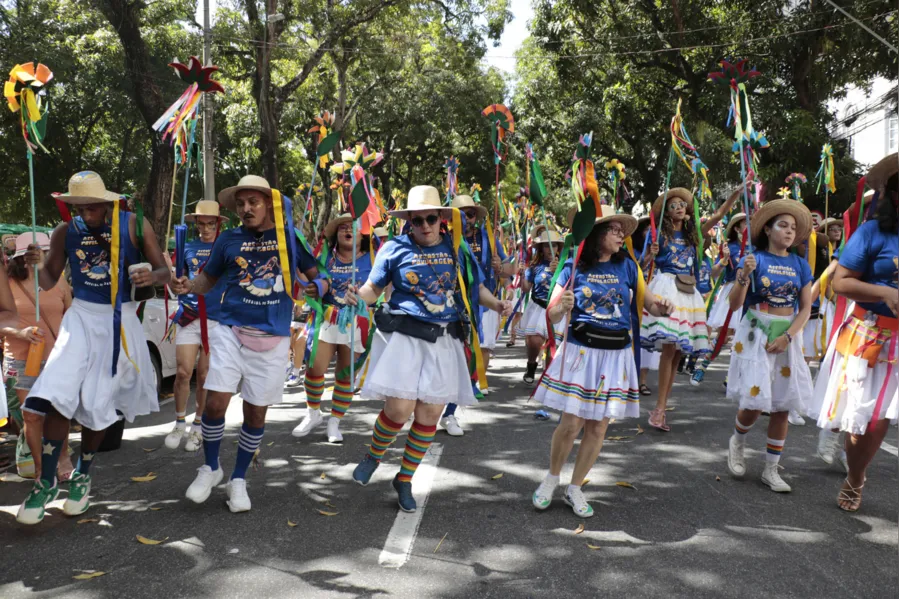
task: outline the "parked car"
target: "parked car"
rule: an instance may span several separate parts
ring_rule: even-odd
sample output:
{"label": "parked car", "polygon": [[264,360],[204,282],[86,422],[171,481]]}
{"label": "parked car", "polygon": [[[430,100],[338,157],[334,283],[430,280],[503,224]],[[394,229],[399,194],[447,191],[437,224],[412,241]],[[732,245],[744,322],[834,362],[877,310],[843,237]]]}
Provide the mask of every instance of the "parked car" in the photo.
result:
{"label": "parked car", "polygon": [[[143,327],[147,341],[149,351],[153,365],[157,392],[161,393],[163,380],[176,374],[177,365],[175,344],[169,340],[164,340],[168,322],[168,318],[165,309],[165,301],[159,298],[147,301],[144,311]],[[178,306],[177,301],[169,300],[169,316],[175,312]]]}

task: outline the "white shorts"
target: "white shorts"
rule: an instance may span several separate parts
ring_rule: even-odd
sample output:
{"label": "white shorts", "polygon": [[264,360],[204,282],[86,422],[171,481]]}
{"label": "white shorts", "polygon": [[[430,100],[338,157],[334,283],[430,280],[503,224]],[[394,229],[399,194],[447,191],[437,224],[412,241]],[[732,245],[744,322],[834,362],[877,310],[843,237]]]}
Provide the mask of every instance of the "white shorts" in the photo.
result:
{"label": "white shorts", "polygon": [[155,375],[142,325],[136,315],[137,304],[133,302],[122,303],[122,324],[131,360],[126,353],[124,344],[120,346],[116,376],[112,376],[113,332],[113,310],[111,305],[94,303],[75,299],[63,317],[56,342],[43,370],[27,396],[46,400],[64,417],[76,420],[90,430],[104,430],[118,420],[116,410],[121,411],[130,423],[137,416],[158,411],[158,400],[154,379]]}
{"label": "white shorts", "polygon": [[[349,330],[346,332],[341,332],[338,324],[333,324],[327,321],[323,321],[319,333],[319,341],[349,347],[350,343],[350,337]],[[355,330],[354,347],[356,353],[362,353],[365,348],[363,337],[360,327],[357,325]],[[359,317],[364,319],[366,317]]]}
{"label": "white shorts", "polygon": [[[199,317],[185,327],[177,325],[175,336],[175,342],[176,346],[187,345],[193,345],[198,346],[202,345],[201,332],[201,323]],[[213,328],[220,326],[218,322],[207,319],[207,334],[211,340]]]}
{"label": "white shorts", "polygon": [[227,326],[219,326],[210,332],[210,364],[204,388],[209,391],[236,393],[239,386],[242,399],[250,404],[258,406],[268,406],[281,403],[283,394],[284,370],[287,361],[290,337],[280,337],[277,346],[265,352],[257,352],[241,345],[231,327]]}
{"label": "white shorts", "polygon": [[480,347],[491,351],[495,349],[497,338],[499,331],[499,313],[495,311],[487,309],[483,309],[481,315],[481,326],[483,335],[480,339]]}

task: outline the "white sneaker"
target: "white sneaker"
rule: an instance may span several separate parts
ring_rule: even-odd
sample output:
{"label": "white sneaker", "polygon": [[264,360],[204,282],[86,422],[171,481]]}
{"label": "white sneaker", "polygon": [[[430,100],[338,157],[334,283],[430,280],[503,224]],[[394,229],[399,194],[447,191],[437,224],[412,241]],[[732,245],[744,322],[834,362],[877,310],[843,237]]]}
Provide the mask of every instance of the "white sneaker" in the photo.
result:
{"label": "white sneaker", "polygon": [[539,510],[546,510],[551,504],[555,490],[558,484],[558,477],[546,477],[537,489],[532,496],[532,502],[535,508]]}
{"label": "white sneaker", "polygon": [[293,430],[291,435],[298,438],[307,436],[311,431],[323,422],[323,416],[320,409],[307,408],[307,413],[302,420]]}
{"label": "white sneaker", "polygon": [[770,487],[772,491],[782,493],[791,492],[791,488],[780,476],[778,470],[778,464],[770,462],[766,462],[761,478],[762,482]]}
{"label": "white sneaker", "polygon": [[188,434],[187,440],[184,448],[186,452],[195,452],[199,450],[202,445],[202,435],[199,426],[191,430]]}
{"label": "white sneaker", "polygon": [[233,513],[248,512],[251,508],[251,502],[246,489],[246,480],[242,478],[230,479],[226,489],[228,497],[227,503],[231,512]]}
{"label": "white sneaker", "polygon": [[729,440],[728,463],[728,470],[735,478],[741,478],[745,475],[746,469],[744,451],[745,445],[737,440],[735,433]]}
{"label": "white sneaker", "polygon": [[206,501],[214,487],[221,483],[223,476],[223,472],[221,466],[213,472],[209,466],[205,464],[198,469],[198,475],[186,491],[185,496],[196,503],[202,503]]}
{"label": "white sneaker", "polygon": [[165,437],[164,444],[169,449],[177,449],[180,445],[182,439],[186,432],[186,426],[179,426],[176,424],[175,428]]}
{"label": "white sneaker", "polygon": [[819,432],[818,438],[817,453],[818,457],[825,463],[829,465],[833,464],[834,458],[839,446],[839,441],[840,435],[827,428],[822,428]]}
{"label": "white sneaker", "polygon": [[583,518],[588,518],[594,515],[593,509],[587,501],[583,494],[581,487],[569,485],[564,496],[564,500],[567,505],[571,506],[576,515]]}
{"label": "white sneaker", "polygon": [[455,415],[451,415],[441,419],[440,424],[450,436],[454,436],[456,437],[464,435],[464,431],[456,419]]}
{"label": "white sneaker", "polygon": [[489,388],[484,388],[486,389],[481,389],[480,391],[483,396],[489,396],[490,394]]}
{"label": "white sneaker", "polygon": [[327,435],[329,443],[340,443],[343,441],[343,437],[339,429],[340,419],[332,416],[329,419],[327,426]]}
{"label": "white sneaker", "polygon": [[805,426],[805,419],[795,410],[790,410],[788,414],[788,420],[789,424],[796,426]]}

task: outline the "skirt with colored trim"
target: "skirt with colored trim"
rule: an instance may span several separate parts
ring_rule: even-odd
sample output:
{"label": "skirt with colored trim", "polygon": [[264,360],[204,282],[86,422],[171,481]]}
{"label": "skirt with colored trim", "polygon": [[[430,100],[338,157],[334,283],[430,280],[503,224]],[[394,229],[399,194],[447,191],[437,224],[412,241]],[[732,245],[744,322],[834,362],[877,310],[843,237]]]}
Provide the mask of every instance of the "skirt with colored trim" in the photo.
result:
{"label": "skirt with colored trim", "polygon": [[[546,310],[531,299],[519,323],[518,335],[537,335],[547,340],[546,314]],[[561,340],[567,325],[567,317],[554,325],[555,333],[555,337],[557,341]]]}
{"label": "skirt with colored trim", "polygon": [[894,425],[899,419],[899,356],[895,346],[890,356],[891,340],[887,340],[882,346],[873,367],[867,359],[854,355],[864,344],[870,330],[862,321],[855,317],[850,317],[845,326],[855,326],[858,332],[849,345],[842,348],[850,355],[845,355],[836,349],[839,335],[833,336],[819,370],[815,384],[813,401],[808,405],[807,416],[816,419],[820,428],[838,428],[851,434],[864,434],[870,422],[888,418]]}
{"label": "skirt with colored trim", "polygon": [[434,404],[472,405],[478,403],[472,391],[472,383],[462,342],[448,335],[441,336],[433,343],[397,332],[387,333],[376,330],[369,355],[357,378],[357,384],[361,383],[361,398],[383,400],[391,397]]}
{"label": "skirt with colored trim", "polygon": [[676,344],[682,353],[702,355],[710,352],[708,331],[705,319],[705,304],[700,293],[696,290],[692,295],[681,292],[676,286],[674,274],[658,273],[648,285],[648,291],[658,298],[668,298],[674,305],[674,310],[669,316],[657,317],[650,315],[647,311],[643,311],[641,331],[641,344],[643,348],[660,351],[665,344]]}
{"label": "skirt with colored trim", "polygon": [[645,368],[658,371],[660,362],[660,352],[652,351],[648,351],[645,349],[640,349],[640,368]]}
{"label": "skirt with colored trim", "polygon": [[[741,409],[780,412],[794,410],[802,413],[812,400],[812,380],[809,368],[802,354],[802,343],[799,335],[793,338],[786,351],[779,354],[766,352],[767,335],[746,316],[737,325],[732,344],[727,387],[727,398],[737,400]],[[792,321],[793,316],[777,316],[750,310],[751,314],[766,326],[775,321]]]}
{"label": "skirt with colored trim", "polygon": [[[707,325],[712,329],[717,329],[723,327],[728,312],[730,307],[728,298],[731,290],[732,290],[735,282],[730,282],[723,285],[720,289],[715,299],[707,319]],[[742,308],[732,314],[728,329],[735,329],[742,317]]]}
{"label": "skirt with colored trim", "polygon": [[[638,376],[632,347],[618,350],[604,350],[586,347],[566,341],[557,350],[555,359],[551,362],[534,393],[534,398],[547,407],[590,420],[602,420],[606,418],[620,419],[630,417],[639,417],[639,389]],[[566,345],[564,367],[562,373],[562,353]]]}
{"label": "skirt with colored trim", "polygon": [[[803,344],[804,357],[818,359],[822,358],[827,349],[827,339],[829,339],[833,324],[835,313],[835,305],[829,301],[825,301],[821,309],[817,318],[810,318],[803,330],[802,334]],[[822,345],[822,328],[826,325],[825,340]]]}

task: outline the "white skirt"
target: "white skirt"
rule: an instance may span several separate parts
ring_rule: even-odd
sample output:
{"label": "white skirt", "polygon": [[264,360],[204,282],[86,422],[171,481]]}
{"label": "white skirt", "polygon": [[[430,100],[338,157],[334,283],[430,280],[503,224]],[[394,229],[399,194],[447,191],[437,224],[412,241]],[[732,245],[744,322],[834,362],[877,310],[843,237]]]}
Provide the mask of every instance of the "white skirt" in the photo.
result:
{"label": "white skirt", "polygon": [[[727,398],[738,400],[740,409],[780,412],[795,410],[802,413],[812,400],[812,381],[810,371],[803,357],[800,335],[795,336],[784,353],[776,354],[766,352],[767,336],[759,327],[753,327],[747,313],[738,324],[734,335],[727,381]],[[792,320],[791,316],[776,316],[749,310],[759,321],[767,325],[778,320]]]}
{"label": "white skirt", "polygon": [[[531,335],[535,335],[547,340],[546,314],[546,310],[531,299],[519,323],[519,327],[518,334],[526,336]],[[561,340],[567,325],[567,315],[563,320],[554,325],[554,333],[557,341]]]}
{"label": "white skirt", "polygon": [[450,403],[466,406],[476,404],[463,345],[461,341],[445,334],[432,343],[400,333],[386,333],[376,330],[370,353],[356,381],[362,384],[360,394],[361,398],[383,400],[392,397],[409,400],[419,400],[426,403],[444,405]]}
{"label": "white skirt", "polygon": [[[819,310],[819,317],[812,319],[810,318],[803,330],[802,334],[803,342],[803,351],[806,358],[822,358],[827,348],[827,339],[830,339],[835,313],[835,305],[829,301],[825,301],[823,306]],[[821,339],[822,333],[822,327],[826,322],[826,338],[823,344]]]}
{"label": "white skirt", "polygon": [[674,310],[669,316],[655,317],[644,310],[641,329],[641,346],[659,352],[665,344],[676,344],[682,353],[702,355],[710,352],[708,331],[705,319],[705,303],[700,293],[695,290],[692,295],[684,293],[677,289],[674,275],[666,273],[658,273],[650,283],[647,290],[657,298],[668,298],[674,305]]}
{"label": "white skirt", "polygon": [[640,363],[641,369],[645,368],[658,371],[660,362],[660,352],[652,351],[648,351],[644,349],[640,349]]}
{"label": "white skirt", "polygon": [[[873,368],[861,357],[843,355],[836,348],[838,335],[833,335],[826,354],[820,366],[814,389],[814,398],[807,410],[808,416],[816,419],[819,427],[832,429],[838,427],[843,431],[859,435],[864,434],[870,422],[885,419],[895,424],[899,418],[899,355],[889,356],[890,341],[885,342]],[[850,316],[847,326],[859,320]],[[862,344],[865,339],[858,339]],[[895,363],[889,364],[890,358]]]}
{"label": "white skirt", "polygon": [[499,325],[500,321],[498,312],[484,308],[481,312],[481,326],[483,335],[480,339],[480,346],[482,349],[495,350],[496,344],[499,331]]}
{"label": "white skirt", "polygon": [[[730,308],[728,297],[735,284],[733,281],[723,285],[720,289],[716,298],[708,315],[707,324],[713,330],[723,327],[728,312]],[[742,317],[742,308],[732,314],[728,328],[732,330],[736,328]]]}
{"label": "white skirt", "polygon": [[[336,345],[350,346],[350,334],[348,328],[346,332],[341,332],[338,324],[333,324],[326,320],[324,320],[321,325],[319,336],[319,341],[329,343]],[[354,340],[354,348],[355,353],[362,353],[365,349],[362,331],[359,325],[359,320],[368,320],[363,316],[358,316]]]}
{"label": "white skirt", "polygon": [[158,411],[158,400],[154,379],[154,371],[142,325],[136,315],[137,304],[133,302],[122,303],[122,324],[131,360],[126,354],[124,343],[120,346],[116,376],[112,377],[113,329],[113,307],[108,304],[99,304],[75,299],[63,317],[56,342],[41,373],[28,396],[45,399],[64,417],[76,420],[90,430],[104,430],[118,420],[116,409],[131,423],[135,417]]}
{"label": "white skirt", "polygon": [[[632,347],[618,350],[604,350],[586,347],[565,341],[558,349],[556,355],[545,372],[534,394],[534,398],[545,406],[589,420],[602,420],[606,418],[622,419],[628,417],[639,417],[639,389],[638,376]],[[562,373],[562,354],[565,350],[564,369]]]}

